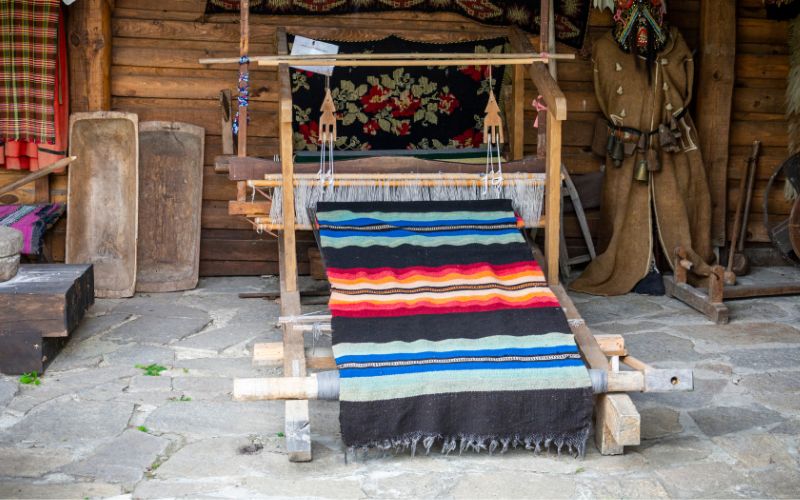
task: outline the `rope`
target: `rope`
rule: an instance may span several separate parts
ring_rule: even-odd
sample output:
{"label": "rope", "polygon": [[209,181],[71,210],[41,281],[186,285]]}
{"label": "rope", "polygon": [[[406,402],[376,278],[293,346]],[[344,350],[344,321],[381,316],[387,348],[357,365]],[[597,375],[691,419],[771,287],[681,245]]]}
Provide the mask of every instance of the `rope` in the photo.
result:
{"label": "rope", "polygon": [[532,101],[532,105],[537,112],[535,120],[533,126],[538,129],[539,127],[539,113],[543,111],[547,111],[547,107],[544,101],[543,96],[540,95]]}

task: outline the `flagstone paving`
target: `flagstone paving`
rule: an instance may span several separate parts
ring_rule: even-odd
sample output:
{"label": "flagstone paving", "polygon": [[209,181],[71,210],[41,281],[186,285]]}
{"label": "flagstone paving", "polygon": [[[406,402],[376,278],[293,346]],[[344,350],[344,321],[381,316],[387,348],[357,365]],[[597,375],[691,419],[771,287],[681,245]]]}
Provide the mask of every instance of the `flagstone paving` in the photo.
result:
{"label": "flagstone paving", "polygon": [[[276,322],[280,307],[273,301],[237,298],[237,292],[278,288],[276,278],[216,278],[203,280],[195,291],[165,294],[141,294],[129,300],[99,300],[37,385],[21,385],[16,377],[0,376],[0,498],[320,497],[343,498],[522,498],[799,497],[800,489],[800,297],[763,298],[731,302],[731,324],[715,326],[686,306],[665,297],[629,296],[609,298],[573,295],[579,310],[596,333],[622,333],[634,355],[657,366],[694,368],[694,393],[632,395],[642,415],[642,443],[620,456],[602,457],[591,443],[584,459],[516,451],[501,456],[476,455],[419,457],[391,456],[346,464],[339,435],[337,403],[311,402],[314,462],[294,465],[287,461],[283,440],[283,403],[231,401],[233,378],[279,374],[278,369],[250,366],[253,343],[280,340]],[[800,278],[800,272],[789,268],[754,275],[754,280],[779,273]],[[139,367],[155,364],[165,367],[158,376],[149,376]],[[308,313],[324,306],[307,306]]]}

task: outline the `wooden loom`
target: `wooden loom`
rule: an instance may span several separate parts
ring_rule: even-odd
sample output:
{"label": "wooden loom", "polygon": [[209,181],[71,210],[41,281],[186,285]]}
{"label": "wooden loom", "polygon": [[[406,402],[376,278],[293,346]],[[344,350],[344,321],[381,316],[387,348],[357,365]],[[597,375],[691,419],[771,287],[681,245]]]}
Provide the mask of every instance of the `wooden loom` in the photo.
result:
{"label": "wooden loom", "polygon": [[[605,455],[622,454],[624,446],[640,444],[640,417],[627,392],[692,390],[692,370],[656,369],[628,355],[621,335],[594,336],[580,316],[559,280],[559,248],[561,205],[561,160],[562,126],[567,117],[566,99],[553,76],[552,57],[539,54],[524,33],[517,28],[510,28],[504,34],[509,38],[514,54],[480,57],[470,54],[450,54],[450,59],[428,57],[418,54],[346,55],[298,58],[289,56],[285,30],[279,29],[277,35],[278,56],[252,57],[248,60],[278,67],[280,161],[246,158],[246,108],[240,108],[240,125],[238,141],[238,157],[223,161],[279,169],[281,174],[264,179],[245,176],[233,177],[238,183],[238,197],[229,207],[230,214],[247,215],[257,227],[278,233],[281,301],[282,342],[255,344],[254,364],[283,366],[283,378],[236,379],[234,383],[234,400],[285,400],[285,436],[290,462],[311,461],[311,437],[308,400],[332,396],[321,392],[317,374],[308,374],[309,369],[334,370],[335,364],[330,349],[305,350],[304,334],[330,333],[330,316],[301,316],[295,243],[298,226],[295,221],[294,184],[303,176],[295,172],[292,132],[292,100],[289,68],[290,64],[361,66],[500,64],[513,65],[513,93],[510,126],[511,158],[521,167],[540,167],[546,193],[545,215],[529,227],[544,229],[546,259],[535,249],[536,259],[545,264],[548,284],[557,296],[566,313],[572,332],[595,381],[600,381],[595,407],[596,428],[595,439],[600,452]],[[531,161],[522,159],[523,141],[524,78],[527,72],[547,107],[539,116],[547,121],[539,130],[539,157]],[[283,224],[276,224],[264,216],[269,202],[246,202],[247,185],[256,190],[281,185]],[[368,159],[372,165],[385,161],[388,170],[397,164],[403,165],[395,172],[464,170],[456,164],[413,158],[395,158]],[[350,167],[349,181],[370,183],[378,172],[386,178],[386,170],[366,171],[364,159],[336,162],[337,178]],[[552,54],[555,44],[552,32],[552,6],[548,0],[541,0],[542,32],[552,34],[540,39],[540,52]],[[343,39],[352,38],[352,30],[334,29],[324,31],[313,29],[297,32],[308,37]],[[241,0],[241,55],[246,57],[248,44],[248,0]],[[240,63],[240,72],[247,72],[245,59],[203,59],[202,64]],[[460,182],[478,182],[476,173],[450,174]],[[487,27],[477,25],[474,38],[487,36]],[[415,182],[426,181],[425,173],[407,177]],[[404,182],[401,175],[393,178],[397,182]],[[506,169],[513,168],[513,161],[505,164]],[[620,370],[620,362],[631,370]]]}

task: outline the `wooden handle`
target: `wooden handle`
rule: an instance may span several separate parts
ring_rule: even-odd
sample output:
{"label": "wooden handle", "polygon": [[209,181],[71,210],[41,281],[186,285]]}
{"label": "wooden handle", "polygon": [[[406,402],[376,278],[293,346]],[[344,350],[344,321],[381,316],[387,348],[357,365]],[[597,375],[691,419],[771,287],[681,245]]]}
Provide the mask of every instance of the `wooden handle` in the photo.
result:
{"label": "wooden handle", "polygon": [[65,167],[78,157],[72,156],[60,160],[48,166],[31,173],[23,178],[6,185],[7,186],[0,187],[0,195],[13,191],[21,187],[42,177],[46,176],[55,171]]}
{"label": "wooden handle", "polygon": [[747,220],[749,217],[752,198],[756,174],[758,157],[760,149],[760,141],[755,140],[753,144],[752,155],[748,162],[749,169],[747,183],[745,204],[739,236],[738,245],[738,249],[740,252],[743,250],[745,241],[747,236]]}

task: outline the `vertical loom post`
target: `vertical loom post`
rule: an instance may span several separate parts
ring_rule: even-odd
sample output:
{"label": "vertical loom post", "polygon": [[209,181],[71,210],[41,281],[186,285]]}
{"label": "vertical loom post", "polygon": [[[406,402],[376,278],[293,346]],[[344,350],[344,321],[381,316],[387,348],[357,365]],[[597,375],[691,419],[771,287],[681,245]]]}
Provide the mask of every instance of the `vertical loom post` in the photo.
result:
{"label": "vertical loom post", "polygon": [[[543,53],[549,51],[549,37],[551,21],[552,4],[550,0],[541,0],[540,15],[539,46],[539,51]],[[547,142],[548,122],[547,118],[548,114],[546,110],[539,110],[537,107],[538,122],[539,126],[537,130],[537,157],[544,158],[547,156]]]}
{"label": "vertical loom post", "polygon": [[513,65],[512,101],[511,145],[511,160],[518,160],[522,159],[524,155],[524,110],[525,88],[525,81],[524,66],[520,65]]}
{"label": "vertical loom post", "polygon": [[[283,229],[279,238],[279,258],[281,289],[281,311],[283,315],[297,315],[301,313],[300,300],[297,283],[297,269],[294,183],[291,81],[288,64],[279,64],[278,69],[279,99],[279,133],[282,174],[282,191]],[[286,444],[290,462],[304,462],[312,460],[308,400],[297,400],[285,402],[285,430]],[[283,325],[283,377],[304,377],[306,373],[306,363],[303,333],[292,324],[288,323]],[[277,47],[279,55],[288,55],[288,45],[285,29],[279,28],[277,32]]]}
{"label": "vertical loom post", "polygon": [[553,113],[547,112],[547,143],[546,166],[546,208],[545,247],[547,263],[547,277],[549,285],[557,285],[559,281],[559,251],[561,224],[561,156],[562,134],[562,121],[557,119]]}
{"label": "vertical loom post", "polygon": [[[249,0],[240,0],[240,57],[247,56],[249,51]],[[247,129],[248,107],[239,105],[238,110],[239,114],[238,123],[238,157],[247,157]],[[237,181],[237,201],[246,201],[246,183],[243,181]],[[239,69],[240,83],[243,76],[247,74],[249,70],[249,62],[240,62]]]}

